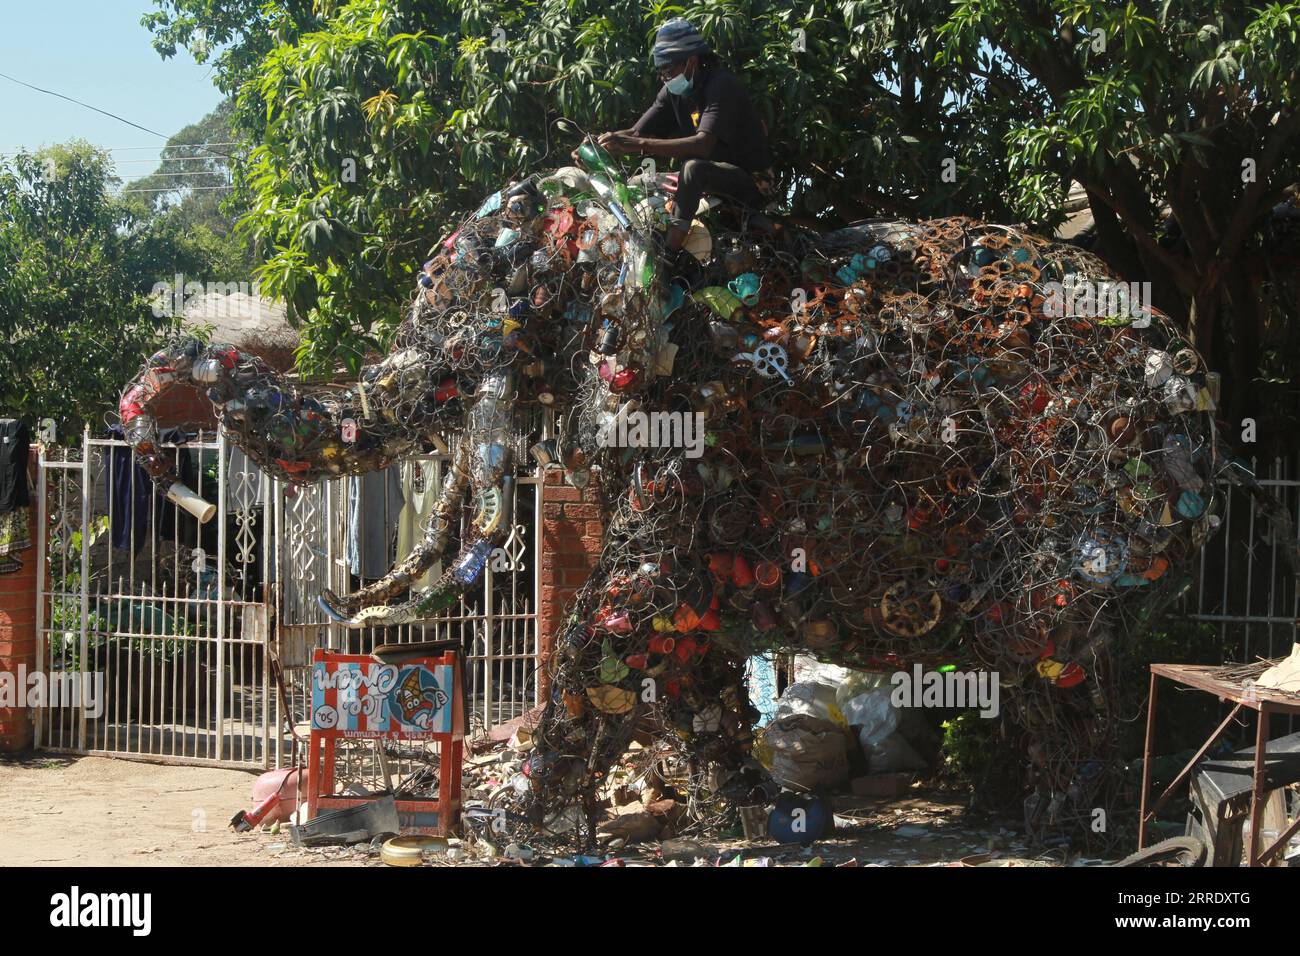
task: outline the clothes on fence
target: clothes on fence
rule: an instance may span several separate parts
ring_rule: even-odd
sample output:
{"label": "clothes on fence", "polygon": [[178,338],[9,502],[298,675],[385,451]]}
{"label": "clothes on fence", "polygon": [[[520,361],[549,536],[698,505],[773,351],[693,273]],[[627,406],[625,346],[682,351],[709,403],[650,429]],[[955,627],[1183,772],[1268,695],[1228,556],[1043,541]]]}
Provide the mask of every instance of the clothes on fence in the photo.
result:
{"label": "clothes on fence", "polygon": [[[110,469],[110,490],[111,540],[114,548],[137,550],[145,543],[149,511],[149,500],[153,484],[146,472],[135,463],[132,449],[125,445],[114,445],[111,450]],[[114,437],[121,437],[120,429],[114,427]]]}
{"label": "clothes on fence", "polygon": [[359,577],[367,579],[379,579],[389,572],[394,562],[394,540],[399,516],[405,503],[399,465],[393,465],[385,469],[349,478],[348,491],[350,512],[348,532],[348,556],[350,571]]}
{"label": "clothes on fence", "polygon": [[28,485],[29,431],[25,423],[16,419],[0,419],[0,515],[7,514],[21,508],[25,508],[29,503]]}
{"label": "clothes on fence", "polygon": [[[137,551],[146,543],[152,504],[157,506],[159,537],[168,538],[176,534],[176,506],[166,502],[161,496],[154,498],[154,484],[145,471],[135,462],[132,450],[129,445],[113,445],[110,459],[111,481],[111,499],[109,503],[111,518],[111,538],[113,547]],[[180,480],[192,489],[199,490],[198,469],[194,454],[187,449],[178,453],[178,469]],[[181,542],[193,545],[197,540],[197,521],[187,515],[182,527]],[[182,444],[190,437],[181,429],[168,429],[160,434],[160,444]],[[114,425],[109,432],[115,439],[124,437],[120,427]]]}
{"label": "clothes on fence", "polygon": [[13,554],[32,546],[29,517],[28,469],[30,440],[28,426],[18,419],[0,419],[0,573],[17,572],[23,565]]}
{"label": "clothes on fence", "polygon": [[[405,461],[401,465],[401,483],[406,495],[406,501],[398,520],[397,543],[397,555],[408,555],[423,538],[425,526],[431,515],[439,493],[437,463],[430,460]],[[430,588],[442,574],[441,562],[435,562],[426,573],[411,584],[413,589]]]}
{"label": "clothes on fence", "polygon": [[20,507],[0,515],[0,573],[10,573],[18,570],[23,566],[13,555],[17,552],[31,547],[33,543],[30,532],[30,507]]}

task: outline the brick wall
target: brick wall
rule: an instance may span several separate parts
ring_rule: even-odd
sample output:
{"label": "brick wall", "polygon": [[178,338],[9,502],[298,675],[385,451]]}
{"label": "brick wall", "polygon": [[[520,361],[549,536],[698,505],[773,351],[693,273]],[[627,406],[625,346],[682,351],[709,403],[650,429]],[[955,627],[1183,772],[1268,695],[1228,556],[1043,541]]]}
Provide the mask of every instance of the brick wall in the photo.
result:
{"label": "brick wall", "polygon": [[542,700],[549,694],[549,677],[547,665],[563,626],[569,603],[578,589],[586,581],[600,554],[603,529],[599,516],[595,485],[580,490],[564,483],[563,470],[555,468],[545,471],[542,491],[543,527],[540,554],[541,596],[539,610],[539,664],[541,668]]}
{"label": "brick wall", "polygon": [[[37,505],[34,482],[30,482],[32,489],[29,513],[32,547],[16,554],[24,564],[20,571],[0,575],[0,672],[12,673],[16,682],[19,665],[25,665],[28,675],[36,670],[36,632],[35,628],[37,592],[36,527]],[[27,751],[32,746],[34,725],[25,707],[20,703],[15,707],[0,707],[0,754]],[[36,451],[33,447],[31,462],[35,461]],[[34,463],[30,468],[29,474],[35,471]],[[21,694],[26,688],[16,688]]]}

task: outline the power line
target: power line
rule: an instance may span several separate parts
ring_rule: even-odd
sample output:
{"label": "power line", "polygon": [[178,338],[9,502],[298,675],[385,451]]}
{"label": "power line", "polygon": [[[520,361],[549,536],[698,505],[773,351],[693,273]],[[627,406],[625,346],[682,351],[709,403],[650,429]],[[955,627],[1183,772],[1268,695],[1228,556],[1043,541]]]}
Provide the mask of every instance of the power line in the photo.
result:
{"label": "power line", "polygon": [[185,189],[189,191],[224,190],[233,189],[234,185],[223,185],[221,186],[204,186],[182,187],[139,189],[127,189],[122,191],[123,194],[130,193],[148,193],[171,192],[177,191],[181,189]]}
{"label": "power line", "polygon": [[[95,146],[99,150],[107,152],[118,152],[130,150],[146,150],[158,152],[167,149],[178,149],[185,148],[206,149],[212,146],[238,146],[244,144],[237,142],[223,143],[218,141],[213,143],[175,144],[170,143],[152,146],[124,147],[109,147]],[[24,152],[31,152],[21,147],[15,150],[0,151],[0,156],[16,156]],[[146,162],[151,160],[147,158],[137,159],[118,160],[122,162]],[[204,159],[209,157],[173,157],[179,159]]]}
{"label": "power line", "polygon": [[103,147],[101,147],[109,151],[148,150],[154,150],[164,148],[205,148],[213,146],[234,146],[243,145],[239,142],[233,141],[231,142],[191,143],[175,144],[169,143],[162,147],[156,146]]}
{"label": "power line", "polygon": [[223,174],[219,171],[208,171],[203,171],[162,172],[148,174],[144,178],[155,175],[167,178],[205,176],[218,176]]}
{"label": "power line", "polygon": [[[32,90],[59,98],[113,119],[165,140],[170,139],[167,135],[160,133],[106,110],[101,109],[92,105],[55,91],[42,88],[18,79],[0,71],[0,77]],[[223,154],[213,153],[227,159],[232,158]]]}

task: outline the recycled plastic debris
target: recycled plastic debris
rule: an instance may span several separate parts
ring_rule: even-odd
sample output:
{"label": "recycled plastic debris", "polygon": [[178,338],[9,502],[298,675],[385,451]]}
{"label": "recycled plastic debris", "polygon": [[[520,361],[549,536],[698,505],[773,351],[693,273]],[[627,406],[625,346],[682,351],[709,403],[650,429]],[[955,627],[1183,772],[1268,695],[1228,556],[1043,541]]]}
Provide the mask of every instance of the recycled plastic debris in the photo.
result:
{"label": "recycled plastic debris", "polygon": [[[1185,586],[1187,560],[1217,525],[1215,477],[1228,466],[1215,443],[1204,363],[1162,313],[1134,302],[1099,311],[1100,296],[1053,295],[1115,281],[1092,254],[1011,228],[958,217],[921,222],[870,221],[825,234],[750,219],[725,205],[702,214],[691,230],[702,278],[689,288],[658,274],[656,253],[672,186],[667,176],[625,178],[609,156],[586,144],[582,164],[535,175],[491,195],[420,267],[414,302],[387,356],[346,389],[292,386],[237,349],[185,340],[160,351],[122,397],[121,418],[137,454],[166,487],[172,482],[148,405],[170,381],[204,386],[231,438],[273,475],[300,483],[371,470],[424,448],[441,431],[452,435],[452,469],[422,543],[385,579],[344,597],[323,593],[322,606],[346,625],[421,619],[439,611],[476,580],[506,529],[516,450],[532,445],[532,457],[598,497],[605,519],[604,547],[549,661],[551,694],[514,788],[530,828],[546,830],[580,806],[594,835],[593,797],[645,718],[691,767],[692,813],[702,816],[756,803],[766,775],[751,754],[754,738],[743,664],[754,653],[795,649],[857,668],[892,670],[914,663],[982,668],[999,673],[1008,712],[1026,741],[1044,813],[1104,805],[1115,706],[1106,668],[1126,623]],[[456,539],[461,550],[434,588],[406,590]],[[529,429],[538,407],[558,412],[559,436],[542,440]]]}

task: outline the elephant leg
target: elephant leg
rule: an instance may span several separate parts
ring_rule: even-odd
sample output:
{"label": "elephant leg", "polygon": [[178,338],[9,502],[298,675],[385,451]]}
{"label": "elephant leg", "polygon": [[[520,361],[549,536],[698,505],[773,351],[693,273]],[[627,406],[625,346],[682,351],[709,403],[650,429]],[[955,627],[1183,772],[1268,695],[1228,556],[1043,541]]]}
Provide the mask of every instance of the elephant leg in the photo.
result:
{"label": "elephant leg", "polygon": [[666,701],[663,718],[684,736],[682,747],[689,769],[689,805],[695,819],[731,825],[738,807],[761,800],[768,780],[766,773],[752,757],[754,738],[753,725],[760,715],[750,702],[744,671],[744,662],[716,652],[699,661],[689,676],[690,684],[676,701]]}
{"label": "elephant leg", "polygon": [[1123,769],[1118,758],[1117,723],[1110,708],[1100,708],[1084,688],[1061,689],[1043,680],[1030,681],[1008,715],[1021,726],[1030,763],[1030,792],[1025,801],[1025,824],[1029,838],[1039,844],[1062,842],[1076,843],[1095,848],[1113,844],[1118,837],[1115,815]]}
{"label": "elephant leg", "polygon": [[644,693],[642,673],[626,665],[625,658],[636,655],[637,639],[611,634],[591,625],[609,585],[609,579],[598,569],[574,598],[569,622],[550,661],[550,694],[533,736],[533,749],[524,768],[530,782],[525,811],[534,829],[546,832],[569,806],[579,806],[586,821],[586,843],[593,841],[599,814],[599,791],[608,781],[610,771],[626,752],[637,729],[652,707],[653,694]]}

